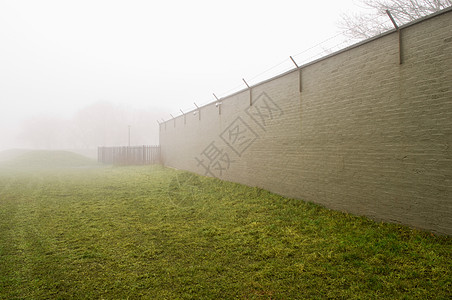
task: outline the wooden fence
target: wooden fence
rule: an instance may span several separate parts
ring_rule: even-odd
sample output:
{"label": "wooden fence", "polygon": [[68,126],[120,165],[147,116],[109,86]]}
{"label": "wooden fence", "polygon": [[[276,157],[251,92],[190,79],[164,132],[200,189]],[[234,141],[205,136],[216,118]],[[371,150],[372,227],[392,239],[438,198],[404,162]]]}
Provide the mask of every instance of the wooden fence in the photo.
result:
{"label": "wooden fence", "polygon": [[107,164],[124,165],[142,165],[155,164],[160,163],[160,146],[148,146],[142,145],[144,146],[122,147],[98,147],[98,162]]}

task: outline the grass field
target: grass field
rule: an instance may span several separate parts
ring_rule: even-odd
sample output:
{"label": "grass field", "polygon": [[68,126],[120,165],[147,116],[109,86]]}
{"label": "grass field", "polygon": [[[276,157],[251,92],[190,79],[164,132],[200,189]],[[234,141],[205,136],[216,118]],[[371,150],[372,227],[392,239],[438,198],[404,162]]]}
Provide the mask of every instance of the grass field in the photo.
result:
{"label": "grass field", "polygon": [[316,205],[282,197],[263,190],[156,166],[132,167],[102,167],[93,162],[68,153],[30,152],[0,165],[0,299],[224,299],[317,299],[321,298],[360,299],[450,299],[452,295],[452,238],[422,232],[398,225],[378,223],[367,219],[329,210]]}

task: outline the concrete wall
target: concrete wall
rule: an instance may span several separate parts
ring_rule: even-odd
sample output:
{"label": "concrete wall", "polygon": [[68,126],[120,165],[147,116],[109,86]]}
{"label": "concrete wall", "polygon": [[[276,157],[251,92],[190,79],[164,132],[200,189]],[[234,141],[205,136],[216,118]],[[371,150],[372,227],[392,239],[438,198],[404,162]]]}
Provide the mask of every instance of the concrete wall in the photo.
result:
{"label": "concrete wall", "polygon": [[402,28],[402,54],[403,64],[399,64],[398,33],[393,32],[342,51],[257,85],[222,99],[221,110],[214,103],[159,125],[162,158],[165,165],[252,186],[257,186],[283,195],[321,204],[329,208],[368,216],[375,219],[405,224],[443,234],[452,235],[452,9]]}

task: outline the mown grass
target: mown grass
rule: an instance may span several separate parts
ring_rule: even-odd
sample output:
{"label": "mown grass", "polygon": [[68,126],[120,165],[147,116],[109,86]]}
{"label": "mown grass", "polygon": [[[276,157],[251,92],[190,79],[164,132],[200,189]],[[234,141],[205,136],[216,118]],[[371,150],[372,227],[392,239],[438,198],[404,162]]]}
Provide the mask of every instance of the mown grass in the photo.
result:
{"label": "mown grass", "polygon": [[153,299],[301,299],[311,298],[400,299],[450,299],[452,292],[452,239],[415,230],[402,226],[374,222],[367,219],[329,210],[300,200],[289,199],[258,189],[156,166],[138,167],[56,168],[30,172],[0,172],[0,299],[126,299],[148,298]]}

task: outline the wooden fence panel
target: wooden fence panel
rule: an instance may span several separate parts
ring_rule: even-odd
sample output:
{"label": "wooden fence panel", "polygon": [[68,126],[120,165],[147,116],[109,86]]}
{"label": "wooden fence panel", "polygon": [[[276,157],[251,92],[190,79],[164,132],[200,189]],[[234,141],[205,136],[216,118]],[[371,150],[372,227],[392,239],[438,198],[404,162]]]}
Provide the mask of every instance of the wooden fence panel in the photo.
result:
{"label": "wooden fence panel", "polygon": [[141,165],[156,164],[160,163],[160,146],[152,146],[142,145],[144,146],[122,147],[98,147],[98,162],[106,164],[125,165]]}

